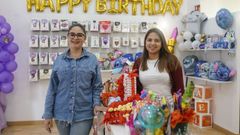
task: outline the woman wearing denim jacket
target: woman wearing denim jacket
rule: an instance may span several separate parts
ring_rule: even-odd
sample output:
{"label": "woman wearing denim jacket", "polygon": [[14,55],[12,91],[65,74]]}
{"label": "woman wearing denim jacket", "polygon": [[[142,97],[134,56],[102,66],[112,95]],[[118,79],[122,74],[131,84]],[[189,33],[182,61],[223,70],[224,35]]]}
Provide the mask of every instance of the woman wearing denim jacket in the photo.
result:
{"label": "woman wearing denim jacket", "polygon": [[79,24],[74,24],[69,28],[68,35],[68,41],[69,49],[64,53],[58,56],[53,65],[51,77],[45,103],[45,110],[43,116],[45,120],[45,127],[48,132],[51,132],[52,120],[54,119],[58,130],[61,135],[88,135],[90,131],[93,121],[93,117],[95,112],[94,108],[100,104],[100,93],[103,89],[101,77],[97,59],[94,55],[83,48],[82,46],[86,39],[86,34],[85,30],[83,26]]}
{"label": "woman wearing denim jacket", "polygon": [[[146,33],[144,43],[143,56],[136,60],[133,66],[133,70],[136,70],[138,74],[137,81],[137,93],[141,94],[140,93],[143,89],[148,91],[150,90],[157,94],[166,98],[170,112],[174,111],[173,97],[173,93],[176,93],[179,89],[183,95],[184,89],[182,69],[180,63],[177,58],[168,51],[167,44],[165,38],[163,34],[160,30],[156,28],[152,28]],[[170,121],[171,119],[169,115],[163,127],[164,135],[171,135]]]}

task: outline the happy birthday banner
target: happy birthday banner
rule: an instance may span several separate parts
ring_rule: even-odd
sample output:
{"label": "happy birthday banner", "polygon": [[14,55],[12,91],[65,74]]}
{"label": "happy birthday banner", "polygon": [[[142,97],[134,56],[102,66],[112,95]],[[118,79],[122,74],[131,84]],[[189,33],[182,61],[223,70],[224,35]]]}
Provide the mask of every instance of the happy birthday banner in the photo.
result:
{"label": "happy birthday banner", "polygon": [[[179,14],[179,10],[182,4],[183,0],[148,0],[146,3],[146,0],[96,0],[96,12],[101,14],[105,13],[112,14],[120,14],[124,13],[128,14],[128,11],[130,7],[132,11],[132,15],[136,15],[138,11],[137,10],[137,6],[141,6],[141,15],[145,15],[145,11],[148,11],[148,15],[154,15],[163,14],[163,16],[166,12],[170,12],[173,15],[177,15]],[[87,13],[88,11],[89,4],[91,3],[91,0],[39,0],[26,0],[27,2],[27,11],[30,12],[32,11],[34,7],[37,12],[42,12],[47,8],[49,8],[52,12],[56,12],[60,13],[63,6],[68,6],[68,12],[72,14],[74,7],[76,7],[82,4],[83,6],[83,12]]]}

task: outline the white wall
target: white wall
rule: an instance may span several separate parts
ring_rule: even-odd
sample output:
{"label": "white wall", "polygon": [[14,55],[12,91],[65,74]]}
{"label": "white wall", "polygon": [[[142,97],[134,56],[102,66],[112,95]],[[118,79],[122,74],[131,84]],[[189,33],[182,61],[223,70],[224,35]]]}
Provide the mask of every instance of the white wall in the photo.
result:
{"label": "white wall", "polygon": [[228,9],[232,11],[230,12],[235,12],[240,10],[239,6],[240,2],[239,0],[210,0],[212,1],[206,0],[200,0],[201,6],[201,11],[207,14],[208,17],[215,17],[216,14],[219,9],[223,7]]}
{"label": "white wall", "polygon": [[[15,41],[19,46],[19,51],[16,56],[16,60],[18,64],[18,68],[15,74],[14,84],[15,88],[13,92],[7,95],[7,100],[8,104],[7,108],[6,115],[8,121],[19,121],[36,120],[40,120],[43,112],[43,109],[46,92],[48,85],[48,80],[38,82],[34,83],[28,81],[28,69],[29,71],[28,54],[29,51],[28,42],[31,32],[30,29],[30,22],[31,18],[45,18],[50,19],[54,18],[76,20],[91,20],[95,19],[100,20],[107,20],[127,22],[130,21],[157,21],[160,25],[159,27],[163,30],[167,37],[171,36],[172,29],[177,26],[181,26],[180,20],[182,15],[177,16],[173,16],[168,13],[166,15],[150,16],[143,16],[139,15],[135,16],[132,16],[130,6],[129,9],[130,14],[116,15],[108,15],[104,14],[99,16],[95,11],[95,1],[92,1],[87,14],[82,13],[82,4],[79,8],[74,8],[74,14],[69,14],[66,8],[62,9],[61,13],[52,13],[47,10],[42,13],[27,12],[26,5],[26,1],[17,2],[16,0],[5,0],[0,2],[0,14],[6,17],[7,21],[11,24],[12,28],[11,32],[15,35]],[[179,13],[183,13],[186,9],[187,2],[184,1],[183,5]]]}

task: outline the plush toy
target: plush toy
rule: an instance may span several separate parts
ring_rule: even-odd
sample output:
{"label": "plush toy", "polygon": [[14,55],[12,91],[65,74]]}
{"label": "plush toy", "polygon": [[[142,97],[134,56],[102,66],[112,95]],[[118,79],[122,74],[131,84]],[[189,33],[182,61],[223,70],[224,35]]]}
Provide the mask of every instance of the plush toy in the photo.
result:
{"label": "plush toy", "polygon": [[228,81],[236,74],[236,70],[232,69],[229,69],[223,62],[219,61],[215,61],[215,62],[210,63],[209,70],[208,78],[212,80],[227,81]]}
{"label": "plush toy", "polygon": [[193,37],[193,34],[189,31],[187,31],[183,33],[183,41],[180,36],[179,40],[178,38],[179,45],[179,49],[183,51],[185,50],[189,50],[192,49],[192,41],[191,41]]}
{"label": "plush toy", "polygon": [[195,72],[194,71],[196,62],[198,61],[198,57],[194,55],[188,55],[190,56],[186,56],[183,60],[183,64],[185,75],[194,75]]}
{"label": "plush toy", "polygon": [[191,43],[193,44],[191,44],[193,49],[199,49],[199,47],[201,43],[200,39],[201,41],[201,34],[195,34],[194,38],[196,39]]}
{"label": "plush toy", "polygon": [[209,70],[209,63],[207,61],[199,60],[200,61],[196,62],[195,67],[195,76],[204,78],[208,78]]}

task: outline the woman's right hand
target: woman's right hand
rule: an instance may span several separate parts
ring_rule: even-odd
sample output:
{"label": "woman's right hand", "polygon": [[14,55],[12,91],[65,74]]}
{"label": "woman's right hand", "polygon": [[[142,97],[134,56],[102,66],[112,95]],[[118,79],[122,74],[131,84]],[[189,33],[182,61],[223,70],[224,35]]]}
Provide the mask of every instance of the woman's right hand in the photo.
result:
{"label": "woman's right hand", "polygon": [[53,126],[53,120],[51,119],[45,119],[44,124],[46,130],[47,130],[50,134],[52,130],[51,129]]}

